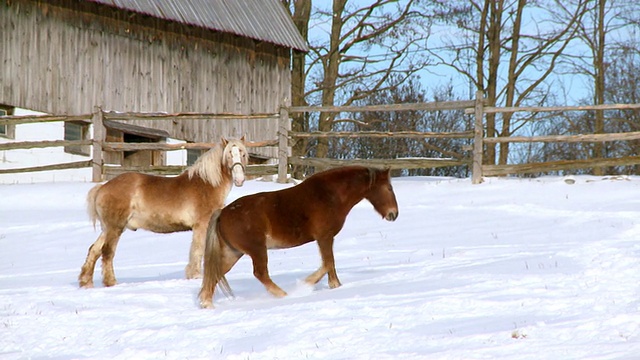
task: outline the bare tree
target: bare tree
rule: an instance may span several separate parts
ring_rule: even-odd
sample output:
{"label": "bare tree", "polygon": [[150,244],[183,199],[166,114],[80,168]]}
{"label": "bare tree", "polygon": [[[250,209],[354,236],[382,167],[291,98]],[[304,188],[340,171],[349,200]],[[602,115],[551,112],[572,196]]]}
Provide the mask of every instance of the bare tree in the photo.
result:
{"label": "bare tree", "polygon": [[[448,67],[467,78],[476,88],[484,91],[488,106],[543,105],[555,79],[557,67],[567,48],[573,41],[585,9],[584,0],[570,6],[565,5],[565,1],[558,0],[540,1],[511,0],[457,1],[458,7],[455,11],[455,23],[447,22],[449,26],[454,25],[457,30],[447,37],[441,39],[442,43],[429,53],[437,60],[439,65]],[[499,117],[495,114],[486,114],[486,136],[508,136],[516,132],[528,122],[531,118],[514,118],[512,114],[506,113]],[[498,152],[494,144],[486,147],[485,162],[492,164],[496,163],[506,164],[509,158],[509,144],[503,143]],[[569,15],[562,23],[554,21],[553,15],[560,7]],[[434,6],[443,4],[438,1],[433,1]],[[476,58],[472,65],[469,61],[470,57]],[[444,7],[440,10],[446,13],[448,9]]]}
{"label": "bare tree", "polygon": [[[626,41],[623,40],[628,33],[625,29],[633,25],[637,18],[637,13],[640,9],[640,5],[634,2],[615,0],[591,0],[586,2],[586,13],[579,25],[577,36],[581,41],[585,50],[572,57],[570,65],[574,74],[589,77],[592,85],[592,102],[597,105],[605,102],[607,88],[606,81],[607,68],[614,59],[608,59],[607,56],[615,56],[620,53],[615,50],[625,46]],[[605,133],[605,111],[595,111],[593,122],[594,126],[593,133]],[[592,149],[591,156],[595,158],[605,157],[607,152],[606,146],[602,143],[594,143]],[[600,168],[593,169],[594,174],[600,175],[604,173],[604,169]],[[561,15],[558,19],[562,20],[567,17]]]}
{"label": "bare tree", "polygon": [[[420,2],[416,0],[406,0],[402,1],[384,0],[352,2],[345,0],[333,0],[331,9],[316,8],[312,15],[315,30],[320,33],[324,32],[327,37],[320,39],[310,39],[311,51],[307,60],[308,66],[308,77],[306,97],[308,102],[326,106],[341,105],[349,105],[374,93],[385,90],[390,76],[397,76],[402,82],[426,66],[424,43],[428,35],[429,19],[418,6]],[[317,128],[321,131],[329,131],[333,128],[336,113],[322,112],[317,120]],[[328,139],[319,139],[317,143],[316,156],[325,157],[329,152]]]}
{"label": "bare tree", "polygon": [[[606,79],[603,99],[603,103],[640,103],[640,50],[637,46],[638,42],[634,42],[634,47],[621,48],[605,52],[604,57],[606,63],[605,74]],[[539,132],[551,134],[578,134],[593,133],[599,128],[597,111],[567,113],[557,117],[554,122],[549,124]],[[544,145],[537,154],[536,161],[548,161],[565,159],[568,157],[578,159],[586,159],[594,157],[594,147],[587,144],[572,144],[550,143]],[[607,132],[625,132],[640,131],[640,110],[609,110],[603,113]],[[631,156],[636,156],[640,151],[640,141],[635,141],[608,142],[600,148],[602,152],[598,157],[609,158]],[[627,166],[625,167],[610,167],[605,170],[610,174],[638,174],[640,170],[639,166]],[[578,170],[565,173],[588,173],[588,170]],[[588,98],[583,101],[587,103],[592,100]]]}

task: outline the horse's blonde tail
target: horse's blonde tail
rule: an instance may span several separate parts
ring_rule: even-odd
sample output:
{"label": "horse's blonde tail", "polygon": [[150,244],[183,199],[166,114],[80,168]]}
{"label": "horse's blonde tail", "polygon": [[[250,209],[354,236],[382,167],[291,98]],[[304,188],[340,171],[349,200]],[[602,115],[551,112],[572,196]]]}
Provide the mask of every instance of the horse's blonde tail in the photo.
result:
{"label": "horse's blonde tail", "polygon": [[209,297],[208,301],[212,295],[217,284],[223,292],[227,297],[233,297],[233,293],[223,273],[223,245],[218,232],[218,226],[219,217],[221,213],[221,209],[214,212],[209,222],[206,235],[205,241],[204,264],[202,286],[200,293],[201,302],[204,297]]}
{"label": "horse's blonde tail", "polygon": [[87,198],[87,209],[89,216],[94,228],[94,230],[96,226],[96,222],[99,217],[96,206],[96,199],[98,191],[102,186],[102,184],[98,184],[91,189],[88,193]]}

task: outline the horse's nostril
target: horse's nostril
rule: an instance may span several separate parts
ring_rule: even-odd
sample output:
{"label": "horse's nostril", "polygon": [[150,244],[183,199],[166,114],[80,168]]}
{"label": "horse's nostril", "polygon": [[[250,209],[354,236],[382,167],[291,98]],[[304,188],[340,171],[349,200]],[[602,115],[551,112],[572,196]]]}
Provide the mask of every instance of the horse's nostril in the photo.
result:
{"label": "horse's nostril", "polygon": [[396,211],[392,211],[387,214],[386,219],[389,221],[394,221],[396,220],[398,216],[398,212]]}

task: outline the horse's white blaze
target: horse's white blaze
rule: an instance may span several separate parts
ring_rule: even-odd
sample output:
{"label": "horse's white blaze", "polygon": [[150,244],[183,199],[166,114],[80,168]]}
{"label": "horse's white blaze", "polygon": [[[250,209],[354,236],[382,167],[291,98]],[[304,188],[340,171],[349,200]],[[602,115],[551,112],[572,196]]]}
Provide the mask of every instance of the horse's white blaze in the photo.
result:
{"label": "horse's white blaze", "polygon": [[239,148],[236,146],[231,147],[232,163],[232,175],[235,186],[242,186],[245,180],[244,169],[242,164],[243,164]]}

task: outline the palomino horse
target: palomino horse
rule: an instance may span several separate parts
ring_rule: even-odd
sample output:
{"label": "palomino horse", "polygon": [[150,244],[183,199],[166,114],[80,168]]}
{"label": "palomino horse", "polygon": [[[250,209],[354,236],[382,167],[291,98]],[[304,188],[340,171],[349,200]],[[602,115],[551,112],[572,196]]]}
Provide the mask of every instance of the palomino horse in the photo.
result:
{"label": "palomino horse", "polygon": [[244,171],[248,158],[243,137],[239,140],[222,138],[222,142],[198,158],[195,163],[177,177],[165,177],[136,173],[124,173],[102,185],[98,185],[90,190],[87,197],[89,214],[95,226],[96,219],[100,221],[102,232],[90,248],[79,277],[79,287],[93,287],[93,274],[97,259],[102,255],[102,266],[103,284],[108,287],[117,284],[113,268],[113,259],[119,239],[125,229],[136,230],[140,228],[159,233],[168,233],[193,230],[193,234],[186,274],[189,279],[201,276],[201,267],[208,221],[214,211],[223,207],[226,198],[232,187],[232,182],[237,186],[242,186],[244,181]]}
{"label": "palomino horse", "polygon": [[385,220],[394,221],[398,215],[398,206],[390,181],[389,170],[377,170],[359,166],[353,166],[333,169],[316,174],[294,187],[272,192],[265,192],[242,197],[213,214],[207,230],[202,288],[199,295],[200,305],[204,308],[212,307],[213,293],[218,282],[225,294],[233,294],[224,276],[245,253],[251,257],[255,276],[273,296],[282,297],[287,294],[270,279],[267,266],[267,250],[295,247],[316,240],[320,251],[322,265],[304,280],[311,285],[318,283],[323,276],[328,273],[328,283],[331,289],[341,285],[336,273],[333,251],[334,236],[340,231],[350,210],[363,199],[367,199]]}

